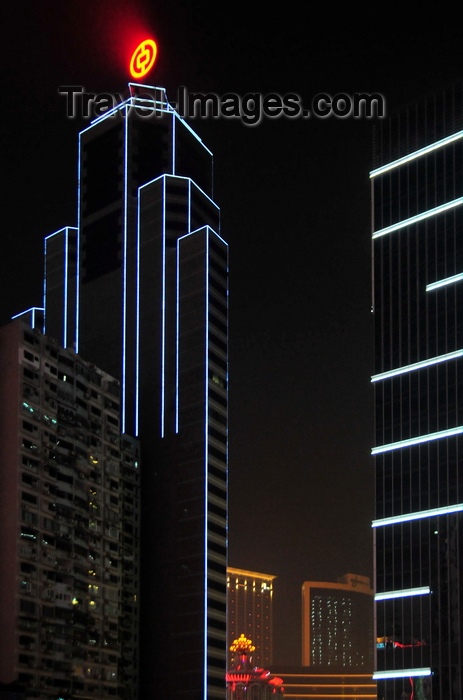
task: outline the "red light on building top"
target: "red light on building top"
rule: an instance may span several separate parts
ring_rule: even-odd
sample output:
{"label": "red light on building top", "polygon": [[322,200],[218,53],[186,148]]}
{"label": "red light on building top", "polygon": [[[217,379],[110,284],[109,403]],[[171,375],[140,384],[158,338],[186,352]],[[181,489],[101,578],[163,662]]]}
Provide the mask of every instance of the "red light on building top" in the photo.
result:
{"label": "red light on building top", "polygon": [[139,79],[145,76],[152,68],[156,59],[157,51],[157,46],[155,41],[151,39],[146,39],[139,44],[132,55],[129,68],[131,76],[136,79]]}

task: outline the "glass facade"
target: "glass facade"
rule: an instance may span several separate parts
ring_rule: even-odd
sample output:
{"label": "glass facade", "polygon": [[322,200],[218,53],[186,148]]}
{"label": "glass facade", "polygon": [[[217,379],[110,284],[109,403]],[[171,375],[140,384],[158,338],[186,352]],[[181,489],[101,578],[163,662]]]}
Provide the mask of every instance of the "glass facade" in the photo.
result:
{"label": "glass facade", "polygon": [[461,393],[463,330],[463,91],[460,83],[407,108],[379,124],[375,133],[374,168],[371,174],[373,207],[373,310],[375,318],[375,367],[374,371],[375,415],[376,518],[373,524],[375,547],[376,625],[378,697],[387,700],[398,698],[445,698],[451,700],[462,697],[463,641],[462,637],[463,581],[463,470],[460,464],[463,447],[463,405]]}

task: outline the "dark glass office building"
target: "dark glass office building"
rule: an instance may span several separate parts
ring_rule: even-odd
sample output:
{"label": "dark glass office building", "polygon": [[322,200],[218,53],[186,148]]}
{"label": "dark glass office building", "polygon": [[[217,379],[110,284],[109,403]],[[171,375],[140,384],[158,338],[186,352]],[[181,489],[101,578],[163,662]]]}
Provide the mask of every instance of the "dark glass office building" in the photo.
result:
{"label": "dark glass office building", "polygon": [[377,125],[374,144],[374,169],[371,173],[373,208],[373,309],[375,320],[375,373],[372,378],[375,394],[376,432],[373,452],[376,468],[376,512],[373,527],[375,546],[376,669],[374,678],[378,681],[378,697],[384,700],[407,699],[457,700],[463,697],[463,265],[463,84],[457,84],[406,108]]}
{"label": "dark glass office building", "polygon": [[[219,209],[212,197],[212,153],[169,104],[163,89],[131,85],[128,99],[111,112],[101,116],[79,135],[78,227],[61,231],[46,248],[45,327],[48,334],[74,342],[76,350],[121,381],[121,431],[140,438],[143,468],[141,487],[140,699],[159,693],[168,698],[225,699],[226,625],[228,298],[228,246],[220,235]],[[71,339],[69,325],[74,317],[78,319]],[[56,268],[60,258],[62,262],[61,283]]]}

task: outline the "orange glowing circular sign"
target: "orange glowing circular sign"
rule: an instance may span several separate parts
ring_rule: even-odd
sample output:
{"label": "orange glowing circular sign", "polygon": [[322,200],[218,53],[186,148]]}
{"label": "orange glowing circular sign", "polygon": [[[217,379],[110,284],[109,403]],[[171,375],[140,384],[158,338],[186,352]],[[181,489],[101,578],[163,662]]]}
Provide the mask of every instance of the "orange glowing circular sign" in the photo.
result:
{"label": "orange glowing circular sign", "polygon": [[157,46],[155,41],[151,39],[148,39],[141,42],[137,47],[133,53],[130,62],[130,72],[133,78],[142,78],[150,71],[154,64],[157,53]]}

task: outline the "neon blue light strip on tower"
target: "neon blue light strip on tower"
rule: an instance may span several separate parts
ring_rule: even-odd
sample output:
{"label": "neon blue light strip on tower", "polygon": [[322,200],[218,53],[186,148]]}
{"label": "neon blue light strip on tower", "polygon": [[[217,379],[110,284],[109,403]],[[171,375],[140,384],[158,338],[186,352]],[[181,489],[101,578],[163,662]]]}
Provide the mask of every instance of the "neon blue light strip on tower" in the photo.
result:
{"label": "neon blue light strip on tower", "polygon": [[411,153],[390,163],[380,167],[370,172],[370,178],[373,178],[388,171],[436,150],[463,137],[463,131],[460,131],[425,147]]}
{"label": "neon blue light strip on tower", "polygon": [[463,426],[459,426],[454,428],[449,429],[407,439],[396,442],[375,447],[371,450],[371,454],[374,455],[384,453],[392,450],[399,449],[435,440],[454,436],[463,433]]}
{"label": "neon blue light strip on tower", "polygon": [[123,277],[122,300],[123,313],[122,326],[122,371],[121,394],[121,432],[126,433],[126,392],[127,370],[127,266],[128,238],[128,123],[129,123],[127,110],[124,122],[124,161],[123,165],[124,171],[124,201],[123,224]]}
{"label": "neon blue light strip on tower", "polygon": [[395,516],[390,516],[385,518],[374,520],[372,523],[372,527],[377,527],[398,524],[427,518],[436,517],[452,514],[463,511],[463,503],[462,503],[452,505],[404,514]]}
{"label": "neon blue light strip on tower", "polygon": [[188,181],[188,232],[191,232],[191,221],[192,201],[192,194],[191,187],[192,183],[190,178]]}
{"label": "neon blue light strip on tower", "polygon": [[47,332],[46,331],[46,313],[47,302],[46,304],[47,296],[47,237],[44,240],[44,267],[43,290],[43,307],[44,311],[43,316],[43,333]]}
{"label": "neon blue light strip on tower", "polygon": [[68,266],[69,244],[69,232],[67,228],[65,230],[64,261],[65,276],[64,285],[64,307],[63,330],[63,346],[65,349],[68,345],[67,335],[68,333]]}
{"label": "neon blue light strip on tower", "polygon": [[401,221],[374,232],[371,238],[375,239],[419,222],[426,219],[463,204],[463,196],[456,199]]}
{"label": "neon blue light strip on tower", "polygon": [[77,287],[76,292],[76,353],[79,354],[80,326],[80,250],[81,228],[81,133],[79,133],[78,144],[78,181],[77,204],[77,272],[76,283]]}
{"label": "neon blue light strip on tower", "polygon": [[463,356],[463,348],[449,353],[424,360],[374,375],[371,378],[371,383],[401,375],[402,374],[418,370],[444,362],[459,358]]}
{"label": "neon blue light strip on tower", "polygon": [[[137,110],[151,112],[153,111],[153,102],[149,100],[145,100],[135,96],[131,96],[102,115],[92,120],[88,128],[92,128],[96,124],[108,118],[112,117],[118,112],[135,107]],[[212,152],[206,146],[198,135],[189,125],[173,108],[166,99],[166,102],[156,100],[155,109],[160,112],[167,113],[173,113],[178,120],[182,123],[208,153],[212,156]],[[155,91],[159,91],[165,94],[164,88],[157,88],[153,86],[139,85],[130,82],[128,86],[136,86],[141,87]],[[144,101],[147,106],[144,106]]]}
{"label": "neon blue light strip on tower", "polygon": [[[174,177],[170,175],[161,175],[139,187],[138,194],[139,200],[141,197],[141,190],[152,185],[161,179],[163,180],[163,212],[162,216],[163,224],[163,250],[162,257],[163,261],[162,286],[163,311],[162,332],[161,331],[162,344],[161,363],[162,361],[161,402],[161,406],[162,418],[161,423],[162,437],[164,434],[164,410],[165,400],[164,396],[165,392],[164,377],[165,349],[165,263],[166,248],[165,241],[165,194],[167,177]],[[217,209],[219,209],[218,205],[199,187],[189,178],[176,175],[174,180],[185,180],[188,184],[188,225],[189,233],[177,238],[177,248],[182,239],[205,227],[200,228],[195,231],[190,231],[191,227],[192,191],[192,185]],[[176,420],[175,418],[176,432],[179,428],[178,407],[178,390],[179,380],[177,375],[176,380]],[[214,231],[213,233],[228,247],[227,243]],[[178,372],[178,358],[176,358],[176,375]],[[179,275],[178,266],[179,264],[177,260],[177,276]],[[179,342],[177,337],[177,347]]]}
{"label": "neon blue light strip on tower", "polygon": [[[160,93],[164,95],[166,94],[165,88],[153,86],[151,85],[132,82],[128,82],[129,89],[134,88],[143,88],[153,90]],[[167,104],[167,97],[166,100],[160,102]]]}
{"label": "neon blue light strip on tower", "polygon": [[431,675],[431,668],[412,668],[410,669],[397,670],[383,671],[378,671],[373,674],[373,680],[383,680],[399,678],[419,677]]}
{"label": "neon blue light strip on tower", "polygon": [[[69,231],[78,231],[77,227],[64,227],[45,237],[45,264],[44,287],[44,333],[46,329],[46,308],[47,286],[47,277],[46,264],[48,244],[49,239],[62,234],[64,239],[63,254],[64,283],[63,298],[63,328],[62,347],[67,348],[69,343],[68,332],[69,319],[68,321],[69,309],[68,310],[69,301]],[[76,301],[78,298],[78,267],[76,273]],[[77,351],[77,315],[76,317],[76,353]]]}
{"label": "neon blue light strip on tower", "polygon": [[29,307],[29,308],[12,316],[10,320],[13,320],[22,316],[26,314],[31,313],[31,320],[35,322],[35,312],[38,311],[44,311],[44,307]]}
{"label": "neon blue light strip on tower", "polygon": [[420,587],[386,592],[374,594],[375,601],[389,600],[393,599],[411,597],[430,594],[430,590],[429,586]]}
{"label": "neon blue light strip on tower", "polygon": [[[215,203],[213,199],[204,192],[195,182],[190,180],[191,185],[192,185],[206,198],[207,198],[210,203],[218,210],[220,210],[219,206]],[[216,234],[214,235],[219,235],[217,234]]]}
{"label": "neon blue light strip on tower", "polygon": [[463,280],[463,272],[455,275],[448,277],[426,285],[426,291],[432,291],[441,287],[456,283]]}
{"label": "neon blue light strip on tower", "polygon": [[[173,176],[170,174],[163,174],[144,184],[139,187],[139,190],[143,189],[151,185],[162,178],[169,178],[174,177],[176,181],[179,180],[184,180],[187,182],[190,189],[193,185],[217,210],[221,209],[219,207],[210,196],[188,177],[177,175]],[[190,196],[189,194],[191,204],[191,193]]]}
{"label": "neon blue light strip on tower", "polygon": [[182,117],[176,112],[174,112],[175,116],[198,141],[208,153],[208,154],[212,156],[213,155],[209,148],[205,145],[201,139],[196,133]]}
{"label": "neon blue light strip on tower", "polygon": [[175,175],[176,161],[176,126],[175,115],[173,115],[172,118],[172,174]]}

